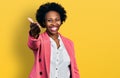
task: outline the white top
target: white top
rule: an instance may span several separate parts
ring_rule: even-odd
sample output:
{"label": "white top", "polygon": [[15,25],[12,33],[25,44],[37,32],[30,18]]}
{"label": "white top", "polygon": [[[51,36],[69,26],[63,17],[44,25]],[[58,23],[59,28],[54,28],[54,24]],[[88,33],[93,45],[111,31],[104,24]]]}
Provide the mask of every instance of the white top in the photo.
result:
{"label": "white top", "polygon": [[70,71],[69,67],[70,63],[70,58],[66,49],[63,43],[61,37],[60,39],[60,35],[58,38],[59,40],[60,46],[61,47],[57,48],[57,44],[55,42],[52,38],[50,38],[51,46],[51,52],[50,67],[50,78],[70,78]]}

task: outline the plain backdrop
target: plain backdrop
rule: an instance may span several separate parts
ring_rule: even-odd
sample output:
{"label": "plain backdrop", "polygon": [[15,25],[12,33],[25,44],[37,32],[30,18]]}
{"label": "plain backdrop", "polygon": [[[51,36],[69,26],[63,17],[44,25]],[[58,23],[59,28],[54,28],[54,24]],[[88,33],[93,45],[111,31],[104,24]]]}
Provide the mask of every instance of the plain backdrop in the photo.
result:
{"label": "plain backdrop", "polygon": [[[29,23],[27,19],[29,17],[33,18],[35,22],[35,15],[36,11],[39,7],[42,4],[49,1],[54,1],[59,3],[63,6],[64,6],[67,12],[68,17],[66,21],[61,27],[60,31],[59,32],[63,35],[69,38],[74,42],[75,48],[76,54],[75,52],[78,67],[80,72],[81,78],[120,78],[120,1],[118,0],[1,0],[0,3],[0,78],[28,78],[30,72],[32,68],[34,61],[34,57],[32,51],[28,48],[27,43],[29,27]],[[43,28],[42,31],[44,31]]]}

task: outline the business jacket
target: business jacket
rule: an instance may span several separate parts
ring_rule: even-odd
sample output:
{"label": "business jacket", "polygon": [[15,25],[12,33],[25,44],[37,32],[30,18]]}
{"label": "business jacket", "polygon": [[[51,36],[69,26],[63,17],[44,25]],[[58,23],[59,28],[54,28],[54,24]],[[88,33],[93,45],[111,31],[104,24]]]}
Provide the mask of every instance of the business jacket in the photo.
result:
{"label": "business jacket", "polygon": [[[48,35],[45,31],[44,33],[40,34],[38,38],[39,39],[36,39],[34,38],[29,35],[28,39],[28,43],[29,49],[30,47],[33,51],[35,58],[34,65],[30,74],[29,78],[50,78],[50,57],[51,53],[50,40]],[[72,41],[66,38],[59,34],[63,42],[68,53],[70,57],[70,66],[71,78],[80,78],[79,72],[77,67],[74,51],[74,46]]]}

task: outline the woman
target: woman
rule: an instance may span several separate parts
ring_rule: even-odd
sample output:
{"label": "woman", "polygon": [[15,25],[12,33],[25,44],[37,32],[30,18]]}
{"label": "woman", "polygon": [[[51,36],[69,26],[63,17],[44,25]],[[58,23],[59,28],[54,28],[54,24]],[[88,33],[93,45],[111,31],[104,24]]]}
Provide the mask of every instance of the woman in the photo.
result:
{"label": "woman", "polygon": [[[70,40],[62,36],[58,31],[60,27],[66,19],[66,12],[64,8],[59,4],[54,2],[50,2],[52,3],[46,3],[40,6],[41,7],[37,10],[36,17],[37,22],[33,22],[32,19],[29,18],[30,23],[31,21],[30,28],[28,42],[28,47],[32,49],[34,53],[35,59],[34,65],[30,74],[30,77],[28,78],[79,78],[79,74],[78,69],[76,63],[75,57],[74,50],[73,42]],[[46,30],[44,33],[40,33],[40,29],[39,25],[40,26],[47,29]]]}

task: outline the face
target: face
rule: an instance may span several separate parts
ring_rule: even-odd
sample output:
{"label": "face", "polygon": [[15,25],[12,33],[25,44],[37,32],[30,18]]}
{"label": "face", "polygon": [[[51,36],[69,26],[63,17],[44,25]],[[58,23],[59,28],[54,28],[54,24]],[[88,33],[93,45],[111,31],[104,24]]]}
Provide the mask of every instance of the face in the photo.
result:
{"label": "face", "polygon": [[53,35],[57,34],[61,24],[61,21],[59,13],[55,11],[50,11],[46,14],[45,19],[45,23],[46,29],[49,34]]}

